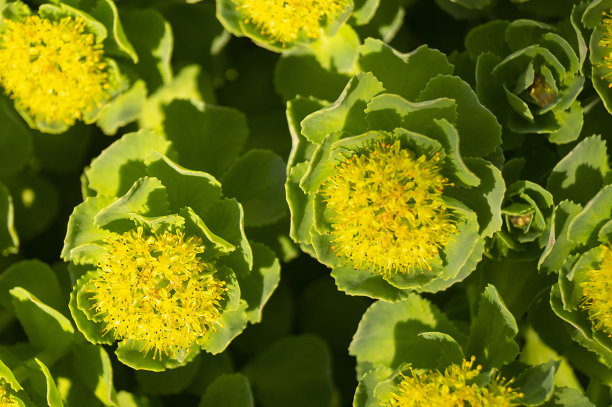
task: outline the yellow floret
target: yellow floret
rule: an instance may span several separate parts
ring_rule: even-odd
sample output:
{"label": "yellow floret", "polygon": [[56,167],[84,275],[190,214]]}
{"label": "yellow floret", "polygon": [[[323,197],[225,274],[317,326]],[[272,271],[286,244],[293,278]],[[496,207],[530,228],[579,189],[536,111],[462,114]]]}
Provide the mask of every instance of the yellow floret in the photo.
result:
{"label": "yellow floret", "polygon": [[105,240],[107,252],[97,264],[102,274],[93,281],[92,298],[95,302],[94,308],[106,324],[104,333],[113,332],[115,339],[128,339],[144,342],[143,352],[154,349],[154,358],[162,353],[174,357],[179,350],[186,350],[209,330],[214,330],[220,316],[220,301],[227,290],[225,283],[215,278],[213,266],[199,257],[204,250],[200,240],[193,237],[185,239],[182,233],[144,234],[142,228],[120,235],[116,234]]}
{"label": "yellow floret", "polygon": [[456,232],[456,217],[442,198],[443,187],[449,183],[440,173],[440,154],[429,157],[425,155],[417,156],[413,151],[401,147],[398,140],[392,144],[378,143],[375,147],[366,149],[364,153],[347,156],[335,169],[334,175],[328,178],[322,189],[328,208],[334,213],[331,218],[334,253],[350,260],[356,268],[370,267],[382,274],[417,272],[431,269],[430,263]]}
{"label": "yellow floret", "polygon": [[470,382],[480,374],[481,366],[472,367],[475,359],[473,356],[469,361],[464,360],[461,365],[451,365],[442,373],[437,370],[419,374],[409,367],[408,375],[401,374],[402,379],[398,385],[396,391],[388,395],[384,407],[463,407],[467,406],[476,407],[507,407],[519,405],[518,399],[524,396],[507,385],[511,384],[502,378],[497,377],[484,387],[480,387]]}
{"label": "yellow floret", "polygon": [[245,23],[252,23],[265,35],[276,41],[280,42],[284,45],[294,42],[302,30],[310,38],[315,39],[320,36],[321,23],[325,20],[332,20],[346,9],[350,3],[346,0],[235,0],[238,9],[245,17]]}
{"label": "yellow floret", "polygon": [[13,398],[10,393],[10,389],[9,385],[4,379],[0,379],[0,407],[17,407],[18,405],[13,399]]}
{"label": "yellow floret", "polygon": [[588,310],[590,318],[594,321],[596,329],[600,329],[609,334],[612,338],[612,246],[608,245],[601,245],[601,251],[602,255],[599,267],[592,269],[587,272],[587,280],[579,285],[583,288],[583,300],[582,307]]}
{"label": "yellow floret", "polygon": [[57,21],[53,21],[32,15],[19,22],[4,19],[5,26],[0,32],[0,84],[8,95],[14,99],[17,107],[25,111],[36,120],[47,122],[63,122],[69,125],[82,118],[84,113],[100,106],[109,96],[107,90],[109,86],[103,54],[102,45],[96,43],[93,34],[86,32],[86,22],[80,18],[64,17]]}

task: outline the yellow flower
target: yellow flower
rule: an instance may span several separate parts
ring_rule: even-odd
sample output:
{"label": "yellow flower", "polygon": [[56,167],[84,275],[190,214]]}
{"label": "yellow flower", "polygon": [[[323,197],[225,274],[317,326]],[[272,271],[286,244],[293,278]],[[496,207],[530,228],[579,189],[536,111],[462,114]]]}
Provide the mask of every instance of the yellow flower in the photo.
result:
{"label": "yellow flower", "polygon": [[115,234],[104,241],[107,251],[97,264],[102,274],[92,281],[94,287],[90,289],[97,313],[106,323],[104,334],[113,331],[115,339],[128,339],[145,342],[142,351],[154,350],[154,358],[162,353],[174,357],[179,350],[186,350],[210,329],[214,331],[220,315],[220,302],[227,289],[224,282],[217,280],[213,275],[214,270],[211,264],[203,261],[199,256],[204,250],[200,240],[193,237],[185,239],[182,232],[147,235],[139,228],[121,235]]}
{"label": "yellow flower", "polygon": [[[596,65],[601,68],[602,67],[607,69],[608,73],[604,75],[601,79],[612,80],[612,15],[612,11],[609,12],[604,12],[602,13],[604,17],[602,21],[602,24],[606,30],[602,38],[599,42],[599,45],[606,48],[607,54],[603,58],[603,63]],[[612,87],[612,82],[607,86]]]}
{"label": "yellow flower", "polygon": [[440,406],[453,407],[462,407],[466,406],[479,407],[507,407],[519,405],[517,400],[524,395],[508,386],[511,382],[506,382],[504,378],[496,377],[485,387],[479,387],[470,381],[480,374],[481,366],[472,367],[476,358],[472,357],[469,361],[464,360],[461,365],[451,365],[442,373],[437,370],[419,374],[409,367],[408,375],[401,374],[402,378],[397,387],[397,391],[387,396],[385,407],[436,407]]}
{"label": "yellow flower", "polygon": [[283,46],[296,40],[302,30],[309,38],[316,39],[320,36],[321,23],[326,19],[328,21],[332,20],[345,10],[349,4],[348,0],[235,0],[238,10],[246,17],[245,23],[251,22],[265,35],[276,41],[282,42]]}
{"label": "yellow flower", "polygon": [[0,407],[18,407],[17,403],[13,400],[13,398],[10,393],[10,388],[8,384],[4,379],[0,379]]}
{"label": "yellow flower", "polygon": [[102,45],[95,42],[94,35],[86,32],[86,24],[82,18],[63,17],[58,22],[32,15],[25,18],[21,21],[4,20],[5,27],[0,31],[0,84],[8,95],[14,99],[17,107],[25,111],[36,120],[47,122],[63,122],[69,125],[82,118],[83,114],[101,105],[109,96],[107,90],[109,88],[106,64],[102,61],[103,55]]}
{"label": "yellow flower", "polygon": [[418,272],[431,268],[430,263],[456,232],[456,217],[443,200],[442,193],[444,187],[449,182],[440,173],[440,154],[429,157],[425,155],[417,156],[412,150],[401,148],[399,140],[390,145],[380,141],[373,148],[368,147],[364,153],[347,156],[335,169],[334,175],[328,178],[322,189],[328,207],[333,213],[331,218],[334,253],[350,260],[357,268],[370,267],[382,274]]}
{"label": "yellow flower", "polygon": [[587,280],[579,285],[583,288],[582,307],[588,310],[590,318],[594,321],[596,329],[601,329],[612,338],[612,246],[608,245],[601,245],[602,260],[598,268],[591,269],[587,273]]}

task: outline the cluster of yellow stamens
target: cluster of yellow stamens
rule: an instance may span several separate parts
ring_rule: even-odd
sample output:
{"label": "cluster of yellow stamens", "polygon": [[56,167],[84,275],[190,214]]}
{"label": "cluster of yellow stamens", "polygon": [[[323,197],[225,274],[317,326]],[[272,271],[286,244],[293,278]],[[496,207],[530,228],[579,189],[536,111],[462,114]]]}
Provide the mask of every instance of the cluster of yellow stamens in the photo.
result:
{"label": "cluster of yellow stamens", "polygon": [[245,23],[252,23],[265,35],[276,41],[280,42],[284,45],[294,42],[302,31],[310,38],[315,39],[319,37],[321,25],[324,19],[332,20],[345,10],[350,3],[346,0],[235,0],[238,9],[245,18]]}
{"label": "cluster of yellow stamens", "polygon": [[10,387],[7,382],[3,379],[0,379],[0,407],[17,407],[18,405],[13,399],[13,398],[10,393]]}
{"label": "cluster of yellow stamens", "polygon": [[386,401],[385,407],[462,407],[466,406],[479,407],[507,407],[519,405],[518,399],[524,395],[509,386],[511,382],[499,377],[493,378],[484,388],[470,382],[481,373],[481,366],[472,367],[476,358],[472,357],[469,361],[464,360],[461,365],[451,365],[442,373],[436,370],[420,374],[409,368],[408,375],[402,374],[402,378],[397,387],[397,391],[389,395]]}
{"label": "cluster of yellow stamens", "polygon": [[102,60],[103,56],[102,46],[96,43],[93,34],[87,33],[85,21],[79,18],[65,17],[56,22],[32,14],[21,21],[4,20],[5,27],[0,30],[0,83],[8,95],[14,99],[17,107],[25,111],[36,120],[72,124],[76,119],[81,119],[83,114],[102,104],[108,97],[109,86],[106,65]]}
{"label": "cluster of yellow stamens", "polygon": [[[599,45],[606,48],[607,54],[603,58],[603,62],[597,65],[598,67],[602,67],[607,69],[607,73],[600,78],[610,81],[612,80],[612,15],[612,11],[609,12],[602,12],[603,16],[602,23],[605,29],[603,36],[599,42]],[[612,82],[607,86],[612,87]]]}
{"label": "cluster of yellow stamens", "polygon": [[107,251],[98,264],[101,275],[94,279],[90,289],[97,313],[106,323],[104,333],[113,332],[115,339],[129,339],[143,342],[142,351],[147,352],[154,348],[154,358],[162,353],[173,356],[180,350],[186,350],[210,329],[214,331],[220,315],[220,302],[227,289],[224,282],[217,280],[213,275],[214,270],[212,265],[202,260],[199,255],[205,251],[199,238],[191,237],[186,240],[181,232],[156,234],[144,234],[142,227],[121,235],[116,234],[104,240]]}
{"label": "cluster of yellow stamens", "polygon": [[587,273],[587,280],[579,285],[583,288],[583,297],[582,308],[588,310],[590,318],[594,321],[596,329],[600,329],[609,334],[612,338],[612,246],[608,245],[601,245],[602,260],[598,268],[591,269]]}
{"label": "cluster of yellow stamens", "polygon": [[443,187],[449,183],[440,173],[441,158],[439,154],[417,156],[413,151],[401,147],[399,140],[391,144],[380,142],[373,147],[368,147],[364,153],[346,156],[336,167],[334,174],[324,184],[322,190],[327,206],[333,214],[330,220],[332,224],[333,248],[336,255],[345,257],[357,268],[370,267],[381,274],[420,272],[431,269],[430,262],[447,243],[456,230],[456,216],[447,206],[442,197]]}

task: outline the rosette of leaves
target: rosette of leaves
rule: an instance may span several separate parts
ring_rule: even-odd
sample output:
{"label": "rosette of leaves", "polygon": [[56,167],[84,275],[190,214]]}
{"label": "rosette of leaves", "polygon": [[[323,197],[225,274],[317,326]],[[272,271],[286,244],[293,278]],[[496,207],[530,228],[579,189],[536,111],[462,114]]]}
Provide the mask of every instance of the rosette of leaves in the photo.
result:
{"label": "rosette of leaves", "polygon": [[610,285],[612,274],[612,260],[610,249],[612,241],[612,176],[605,142],[598,136],[592,136],[582,141],[554,167],[548,181],[548,188],[559,202],[555,209],[546,247],[539,261],[540,270],[547,273],[558,273],[558,281],[551,290],[550,302],[553,310],[561,319],[567,322],[567,327],[573,339],[599,356],[601,362],[612,368],[612,340],[610,334],[612,327],[612,300],[610,296]]}
{"label": "rosette of leaves", "polygon": [[[245,0],[217,0],[217,17],[226,30],[237,36],[247,36],[260,46],[276,52],[282,52],[296,46],[308,44],[324,36],[333,36],[336,32],[350,17],[354,8],[353,0],[298,1],[294,0],[287,1]],[[363,2],[361,9],[357,11],[357,19],[369,19],[378,6],[379,0]]]}
{"label": "rosette of leaves", "polygon": [[555,405],[573,405],[566,402],[578,399],[588,406],[592,404],[575,390],[555,388],[553,381],[559,365],[555,360],[532,366],[522,365],[515,360],[520,351],[515,338],[518,332],[516,321],[493,286],[489,284],[481,295],[468,329],[460,329],[465,323],[455,324],[435,305],[415,294],[395,303],[377,301],[365,312],[349,349],[350,353],[357,357],[357,372],[359,380],[353,403],[354,407],[432,405],[541,405],[552,398],[561,403]]}
{"label": "rosette of leaves", "polygon": [[[518,20],[510,22],[501,20],[497,20],[477,27],[468,33],[465,42],[467,51],[476,64],[476,89],[480,100],[493,111],[504,127],[504,143],[509,147],[516,146],[520,141],[516,134],[544,134],[550,142],[561,144],[573,141],[579,136],[583,123],[583,114],[580,102],[576,100],[582,89],[585,80],[581,73],[583,58],[579,58],[578,52],[572,48],[571,42],[558,33],[555,27],[532,20]],[[583,39],[577,30],[576,35]]]}
{"label": "rosette of leaves", "polygon": [[442,53],[422,46],[410,54],[400,54],[380,41],[368,39],[360,50],[359,64],[365,72],[352,78],[337,101],[331,105],[309,98],[298,98],[289,102],[287,115],[294,144],[289,160],[287,196],[292,215],[291,236],[307,252],[331,268],[338,288],[350,294],[393,300],[405,297],[411,290],[435,292],[446,288],[470,274],[482,256],[485,237],[490,237],[501,225],[500,207],[505,187],[499,170],[482,156],[494,157],[500,140],[500,127],[491,113],[481,105],[467,83],[452,74],[453,68]]}
{"label": "rosette of leaves", "polygon": [[65,299],[66,295],[57,276],[65,274],[65,268],[54,269],[37,260],[27,260],[13,264],[0,274],[0,311],[3,321],[0,331],[3,337],[3,344],[0,348],[0,403],[4,406],[41,406],[60,407],[64,405],[96,406],[117,405],[117,394],[114,388],[110,357],[103,348],[87,343],[74,328]]}
{"label": "rosette of leaves", "polygon": [[92,161],[83,178],[85,201],[76,207],[70,219],[62,257],[67,261],[76,281],[71,295],[70,309],[78,328],[90,342],[111,344],[119,339],[116,355],[120,361],[133,368],[159,371],[185,364],[202,350],[215,354],[221,352],[248,324],[260,321],[262,307],[278,283],[279,265],[272,251],[263,245],[248,241],[244,231],[244,214],[242,206],[236,199],[224,197],[223,191],[232,189],[231,177],[224,186],[207,172],[186,170],[167,156],[177,152],[166,138],[149,131],[126,134]]}
{"label": "rosette of leaves", "polygon": [[[487,254],[496,258],[510,258],[522,261],[539,258],[542,250],[547,243],[551,218],[554,206],[553,195],[540,185],[528,180],[518,180],[513,182],[507,187],[501,209],[503,224],[501,230],[496,233],[488,244]],[[504,168],[504,176],[512,177],[508,173],[515,170],[511,168],[524,164],[524,160],[510,160]],[[507,183],[510,179],[504,178]]]}

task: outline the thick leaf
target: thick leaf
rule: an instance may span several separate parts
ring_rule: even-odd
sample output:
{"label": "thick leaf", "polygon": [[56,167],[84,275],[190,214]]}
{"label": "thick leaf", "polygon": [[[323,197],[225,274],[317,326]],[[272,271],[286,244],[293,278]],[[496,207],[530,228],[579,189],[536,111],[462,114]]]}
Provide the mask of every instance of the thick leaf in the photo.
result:
{"label": "thick leaf", "polygon": [[476,318],[472,320],[470,335],[466,347],[466,356],[475,356],[478,363],[483,366],[483,371],[487,371],[492,368],[498,368],[513,361],[520,349],[514,339],[518,331],[516,321],[499,296],[494,286],[488,285],[481,297]]}
{"label": "thick leaf", "polygon": [[365,119],[365,115],[364,111],[371,98],[384,90],[380,81],[370,73],[362,73],[351,79],[335,103],[325,108],[308,115],[302,122],[302,134],[310,141],[314,143],[319,143],[329,134],[334,132],[343,131],[352,134],[360,134],[368,130],[369,126]]}
{"label": "thick leaf", "polygon": [[440,75],[431,79],[418,97],[418,101],[424,101],[444,97],[453,99],[457,106],[457,118],[455,125],[460,135],[459,144],[463,156],[470,157],[476,156],[483,157],[493,152],[501,143],[501,127],[492,113],[480,103],[475,93],[466,82],[455,76]]}
{"label": "thick leaf", "polygon": [[130,89],[124,92],[105,105],[97,118],[96,123],[103,131],[107,135],[115,135],[118,129],[134,121],[139,117],[147,96],[147,88],[144,81],[139,80],[134,83]]}
{"label": "thick leaf", "polygon": [[119,343],[115,352],[119,361],[128,366],[134,369],[139,369],[157,372],[182,366],[190,361],[199,351],[199,347],[195,344],[189,349],[185,349],[180,352],[174,357],[169,357],[163,353],[155,358],[150,350],[147,354],[139,349],[141,345],[130,340],[124,340]]}
{"label": "thick leaf", "polygon": [[224,195],[229,197],[236,198],[243,206],[245,213],[245,226],[262,226],[276,222],[285,215],[286,211],[284,196],[284,189],[286,166],[282,159],[275,154],[267,150],[251,150],[231,165],[221,179]]}
{"label": "thick leaf", "polygon": [[24,167],[32,152],[32,138],[30,130],[23,124],[23,122],[15,113],[7,98],[6,99],[3,94],[0,98],[0,177],[4,177],[18,172]]}
{"label": "thick leaf", "polygon": [[[357,365],[358,377],[369,370],[379,367],[388,367],[394,370],[404,363],[409,363],[416,368],[435,369],[444,358],[445,347],[440,347],[440,340],[452,347],[453,337],[462,342],[462,336],[450,321],[431,303],[415,294],[411,294],[404,300],[393,303],[379,301],[373,304],[364,314],[349,349],[349,353],[357,358]],[[430,335],[419,335],[425,333],[433,333]],[[440,337],[441,333],[449,336]]]}
{"label": "thick leaf", "polygon": [[466,35],[465,42],[466,49],[473,60],[477,59],[479,55],[485,52],[490,52],[497,55],[506,55],[510,52],[505,41],[505,33],[509,23],[503,20],[496,20],[480,25],[473,29]]}
{"label": "thick leaf", "polygon": [[330,405],[332,394],[332,380],[330,366],[330,354],[325,343],[316,337],[306,335],[294,337],[287,336],[278,341],[250,360],[248,364],[243,368],[242,372],[251,382],[254,395],[259,405],[263,407],[285,407],[290,405],[296,407],[324,407]]}
{"label": "thick leaf", "polygon": [[63,315],[59,312],[45,304],[21,287],[15,287],[9,291],[15,311],[29,339],[32,344],[51,353],[60,354],[70,345],[73,339],[74,329],[70,321]]}
{"label": "thick leaf", "polygon": [[102,333],[106,327],[106,323],[98,319],[94,321],[93,308],[96,302],[91,299],[91,295],[86,291],[89,289],[88,285],[92,278],[98,277],[96,271],[90,271],[78,279],[70,295],[69,308],[73,319],[78,329],[88,341],[94,344],[112,344],[114,340],[112,332],[107,332],[104,336]]}
{"label": "thick leaf", "polygon": [[291,223],[289,235],[295,242],[303,244],[310,244],[311,240],[310,232],[313,227],[313,214],[312,201],[304,192],[300,187],[299,183],[306,173],[308,169],[308,163],[304,162],[296,165],[291,168],[285,185],[286,197],[291,213]]}
{"label": "thick leaf", "polygon": [[529,406],[535,405],[539,405],[550,398],[554,389],[554,377],[560,362],[552,360],[546,363],[526,369],[517,377],[512,386],[519,388],[523,396],[520,400],[522,404]]}
{"label": "thick leaf", "polygon": [[0,183],[0,253],[4,256],[10,253],[16,253],[19,245],[19,240],[14,227],[14,210],[12,198],[5,186]]}
{"label": "thick leaf", "polygon": [[445,55],[438,51],[422,46],[407,54],[401,54],[379,40],[367,38],[362,46],[360,51],[361,55],[360,62],[361,67],[364,72],[372,72],[377,79],[382,82],[382,85],[387,92],[399,95],[409,101],[417,101],[421,92],[429,80],[435,76],[452,74],[454,68],[448,62]]}
{"label": "thick leaf", "polygon": [[141,131],[127,134],[106,149],[92,161],[90,168],[84,170],[88,181],[88,187],[101,195],[120,196],[127,192],[138,178],[146,175],[145,168],[152,151],[163,153],[167,151],[170,143],[161,136],[151,131],[141,130]]}
{"label": "thick leaf", "polygon": [[602,188],[605,175],[610,169],[608,162],[606,144],[599,135],[584,138],[571,152],[561,159],[553,169],[547,180],[547,188],[553,195],[556,201],[561,201],[567,199],[584,205]]}
{"label": "thick leaf", "polygon": [[102,347],[84,344],[73,345],[72,352],[72,367],[79,378],[90,391],[105,405],[113,405],[117,403],[117,396],[113,384],[113,375],[111,366],[111,362],[107,353]]}
{"label": "thick leaf", "polygon": [[46,382],[46,400],[49,407],[63,407],[62,397],[48,368],[45,364],[38,359],[35,359],[36,364],[37,363],[40,370],[43,374],[45,378]]}
{"label": "thick leaf", "polygon": [[209,331],[200,341],[201,348],[209,353],[216,354],[223,352],[231,342],[235,338],[246,328],[248,320],[246,312],[247,306],[246,302],[241,300],[237,310],[223,312],[218,321],[219,326],[215,328],[217,332]]}
{"label": "thick leaf", "polygon": [[213,382],[209,386],[203,395],[198,407],[216,407],[220,406],[229,407],[254,407],[254,402],[253,397],[248,379],[240,373],[236,373],[231,375],[221,375]]}
{"label": "thick leaf", "polygon": [[201,358],[197,356],[194,360],[183,366],[178,367],[174,369],[162,372],[154,372],[142,370],[136,372],[136,379],[141,387],[146,393],[163,395],[176,394],[184,391],[194,379],[201,365]]}
{"label": "thick leaf", "polygon": [[538,262],[538,269],[547,273],[557,273],[576,244],[568,239],[568,229],[575,216],[582,210],[582,206],[566,200],[559,203],[553,213],[551,220],[551,225],[547,240],[547,244]]}
{"label": "thick leaf", "polygon": [[549,401],[542,405],[544,407],[596,407],[585,395],[581,394],[578,390],[571,388],[561,387],[557,387]]}
{"label": "thick leaf", "polygon": [[173,150],[176,154],[177,163],[189,169],[207,172],[216,177],[220,177],[230,164],[235,160],[242,149],[247,137],[247,126],[245,116],[235,109],[202,104],[197,104],[184,100],[174,100],[162,109],[164,117],[163,126],[167,139],[171,141]]}
{"label": "thick leaf", "polygon": [[568,239],[578,243],[592,245],[596,244],[598,240],[598,232],[600,228],[612,218],[612,185],[606,185],[586,204],[583,210],[572,220],[568,230]]}

